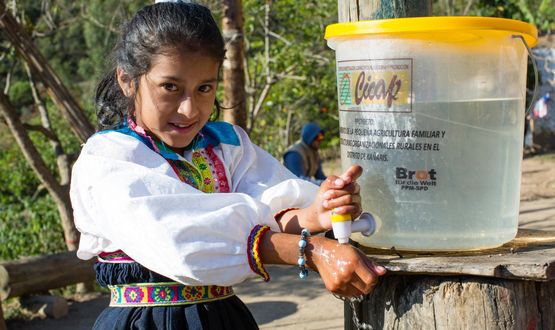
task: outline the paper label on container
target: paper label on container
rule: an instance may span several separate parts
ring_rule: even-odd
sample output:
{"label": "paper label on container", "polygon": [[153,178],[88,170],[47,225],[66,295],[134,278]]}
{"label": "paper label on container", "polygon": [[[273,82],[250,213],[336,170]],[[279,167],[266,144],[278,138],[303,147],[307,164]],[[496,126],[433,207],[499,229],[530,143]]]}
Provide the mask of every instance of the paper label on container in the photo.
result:
{"label": "paper label on container", "polygon": [[400,58],[398,59],[379,59],[338,61],[337,67],[339,106],[339,111],[366,112],[412,112],[412,74],[413,60],[409,58]]}

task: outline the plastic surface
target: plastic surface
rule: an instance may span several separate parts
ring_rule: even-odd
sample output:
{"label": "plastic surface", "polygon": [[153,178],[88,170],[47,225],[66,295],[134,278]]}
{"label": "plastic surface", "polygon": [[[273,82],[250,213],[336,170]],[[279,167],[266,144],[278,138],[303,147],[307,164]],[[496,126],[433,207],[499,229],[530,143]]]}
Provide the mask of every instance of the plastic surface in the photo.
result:
{"label": "plastic surface", "polygon": [[334,215],[332,214],[332,227],[335,237],[340,244],[347,244],[352,233],[356,232],[360,232],[363,236],[369,236],[373,234],[376,230],[376,224],[373,217],[368,213],[362,213],[358,219],[351,221],[349,215],[335,215],[340,217],[333,218]]}
{"label": "plastic surface", "polygon": [[375,233],[377,228],[376,225],[375,221],[371,214],[364,212],[366,213],[362,213],[358,219],[352,222],[351,229],[352,232],[359,232],[363,235],[368,237],[369,236]]}
{"label": "plastic surface", "polygon": [[360,179],[363,209],[371,211],[380,229],[370,237],[354,234],[352,238],[364,245],[387,249],[394,247],[399,250],[470,250],[496,247],[514,238],[517,232],[524,119],[527,53],[523,43],[511,36],[511,31],[442,31],[438,29],[431,34],[425,32],[380,34],[349,37],[330,38],[328,42],[336,49],[341,155],[343,169],[357,163],[365,169]]}
{"label": "plastic surface", "polygon": [[478,33],[482,35],[495,33],[498,32],[512,34],[519,34],[523,36],[530,47],[533,47],[537,42],[538,33],[536,27],[528,23],[516,20],[502,18],[459,16],[437,16],[435,17],[422,17],[404,18],[338,23],[327,26],[324,38],[331,41],[335,38],[350,38],[362,36],[369,36],[384,35],[388,36],[395,35],[398,37],[407,34],[414,35],[423,40],[433,40],[447,32],[450,37],[456,40],[460,35],[464,35],[469,32]]}
{"label": "plastic surface", "polygon": [[352,219],[350,215],[351,214],[338,214],[332,211],[331,217],[331,221],[332,223],[337,222],[351,221]]}
{"label": "plastic surface", "polygon": [[335,238],[337,239],[340,244],[344,244],[348,243],[352,232],[351,231],[351,222],[353,221],[343,221],[339,222],[332,222],[332,227]]}

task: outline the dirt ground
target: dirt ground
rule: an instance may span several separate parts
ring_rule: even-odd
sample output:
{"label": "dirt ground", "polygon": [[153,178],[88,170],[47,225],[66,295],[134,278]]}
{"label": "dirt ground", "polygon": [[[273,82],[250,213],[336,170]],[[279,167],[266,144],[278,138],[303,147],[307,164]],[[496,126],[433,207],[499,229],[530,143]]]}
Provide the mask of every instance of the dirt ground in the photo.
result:
{"label": "dirt ground", "polygon": [[[555,152],[550,154],[538,155],[524,159],[522,168],[521,209],[520,223],[522,227],[546,230],[555,230]],[[95,293],[84,297],[77,297],[69,302],[69,314],[61,319],[57,320],[51,319],[35,319],[30,321],[12,320],[7,321],[8,329],[35,330],[70,330],[90,329],[96,317],[106,305],[108,301],[107,295]],[[255,299],[249,306],[248,293],[243,293],[247,295],[247,299],[240,295],[251,309],[263,329],[278,327],[282,329],[296,329],[296,324],[290,327],[277,324],[272,320],[285,316],[272,314],[267,311],[276,311],[275,306],[270,306],[257,312]],[[324,169],[329,173],[336,173],[340,166],[338,160],[325,162]],[[304,302],[290,310],[291,315],[299,314],[306,318],[302,310],[303,304],[309,304]],[[271,291],[280,292],[290,292],[291,288],[277,281],[274,285],[285,287],[283,288],[275,288]],[[311,329],[331,329],[328,323],[326,327],[311,327]],[[338,324],[342,324],[341,319],[337,319]],[[259,293],[253,293],[254,297]]]}
{"label": "dirt ground", "polygon": [[549,154],[541,155],[524,159],[522,171],[521,192],[521,201],[532,201],[540,199],[553,198],[555,197],[555,153],[551,153]]}

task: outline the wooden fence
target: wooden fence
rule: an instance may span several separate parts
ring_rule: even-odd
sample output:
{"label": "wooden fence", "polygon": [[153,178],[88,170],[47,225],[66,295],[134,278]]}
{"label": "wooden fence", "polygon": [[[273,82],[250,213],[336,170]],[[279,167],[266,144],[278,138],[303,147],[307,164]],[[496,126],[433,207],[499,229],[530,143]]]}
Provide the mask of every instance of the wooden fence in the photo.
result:
{"label": "wooden fence", "polygon": [[95,274],[93,270],[94,259],[86,261],[81,260],[76,257],[75,251],[70,251],[48,255],[32,257],[6,262],[0,263],[0,330],[6,329],[6,327],[1,307],[1,301],[11,298],[29,294],[42,293],[48,290],[67,286],[73,284],[85,282],[92,282],[95,278]]}

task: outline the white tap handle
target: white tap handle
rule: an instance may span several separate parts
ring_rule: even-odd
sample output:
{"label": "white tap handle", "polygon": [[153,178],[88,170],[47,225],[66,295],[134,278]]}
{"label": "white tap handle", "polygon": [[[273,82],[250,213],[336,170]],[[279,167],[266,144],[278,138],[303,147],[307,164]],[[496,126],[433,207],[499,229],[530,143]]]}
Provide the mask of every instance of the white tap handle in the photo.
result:
{"label": "white tap handle", "polygon": [[351,221],[349,215],[333,215],[335,218],[335,222],[332,217],[332,227],[335,237],[340,244],[347,244],[352,233],[355,232],[361,232],[365,236],[370,236],[375,232],[376,228],[376,224],[375,220],[371,214],[364,212],[360,216],[357,220]]}

